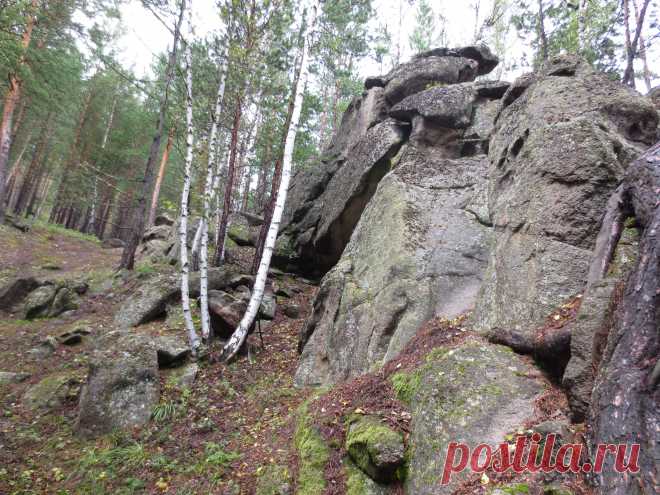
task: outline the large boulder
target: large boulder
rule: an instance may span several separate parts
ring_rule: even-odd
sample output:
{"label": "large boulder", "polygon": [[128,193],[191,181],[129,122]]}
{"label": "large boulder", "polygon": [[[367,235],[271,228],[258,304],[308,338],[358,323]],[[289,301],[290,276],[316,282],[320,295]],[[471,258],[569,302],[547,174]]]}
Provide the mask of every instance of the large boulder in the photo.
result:
{"label": "large boulder", "polygon": [[58,292],[58,287],[53,284],[46,284],[29,293],[24,303],[23,318],[27,320],[49,316],[51,306]]}
{"label": "large boulder", "polygon": [[81,436],[90,438],[109,433],[116,429],[120,429],[141,426],[148,422],[160,396],[160,385],[158,371],[158,357],[157,348],[149,340],[135,336],[125,335],[111,346],[98,349],[90,359],[87,381],[82,390],[79,405],[79,412],[75,428]]}
{"label": "large boulder", "polygon": [[454,317],[470,309],[476,298],[486,266],[490,233],[467,208],[484,189],[477,187],[486,181],[487,163],[484,156],[450,159],[435,156],[436,149],[426,150],[410,145],[402,151],[400,163],[380,184],[376,194],[369,204],[339,262],[324,278],[311,315],[305,325],[301,337],[302,356],[296,376],[296,385],[312,385],[337,382],[366,371],[372,366],[394,357],[415,334],[422,324],[436,314]]}
{"label": "large boulder", "polygon": [[29,277],[21,277],[14,279],[7,283],[4,287],[0,288],[0,310],[10,311],[17,306],[25,299],[28,294],[39,286],[39,282],[33,277],[27,276]]}
{"label": "large boulder", "polygon": [[449,483],[444,485],[440,484],[450,441],[461,442],[472,448],[479,444],[489,444],[494,450],[510,434],[519,430],[535,416],[535,401],[544,390],[544,385],[534,367],[506,347],[491,345],[475,339],[469,339],[455,349],[433,352],[423,367],[415,371],[410,392],[412,420],[409,442],[412,446],[404,492],[417,495],[450,495],[472,474],[468,471],[453,474]]}
{"label": "large boulder", "polygon": [[[115,324],[121,328],[129,328],[166,316],[168,306],[180,300],[180,276],[171,274],[153,276],[146,280],[141,286],[137,288],[132,296],[126,299],[119,309],[115,316]],[[208,269],[208,290],[231,288],[250,283],[252,277],[239,274],[228,266]],[[199,296],[199,272],[193,272],[189,279],[190,297],[195,298]]]}
{"label": "large boulder", "polygon": [[496,233],[496,237],[483,287],[473,316],[473,324],[477,329],[497,334],[500,329],[515,334],[521,339],[533,339],[533,331],[554,308],[583,289],[597,232],[608,198],[621,179],[628,162],[650,144],[655,136],[659,116],[650,102],[634,91],[593,70],[587,63],[573,56],[559,56],[551,59],[537,74],[523,76],[506,91],[489,148],[489,211]]}

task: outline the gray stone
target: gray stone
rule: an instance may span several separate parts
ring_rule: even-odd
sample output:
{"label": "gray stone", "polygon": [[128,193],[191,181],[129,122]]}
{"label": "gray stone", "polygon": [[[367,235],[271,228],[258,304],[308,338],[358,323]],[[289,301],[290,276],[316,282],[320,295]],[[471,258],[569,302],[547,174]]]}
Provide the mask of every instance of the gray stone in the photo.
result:
{"label": "gray stone", "polygon": [[120,239],[116,238],[110,238],[108,239],[104,239],[101,244],[102,248],[106,249],[110,249],[123,248],[125,245],[124,241]]}
{"label": "gray stone", "polygon": [[473,448],[478,444],[485,443],[494,447],[505,440],[506,435],[519,429],[535,416],[535,401],[545,389],[541,380],[533,377],[538,375],[534,367],[505,347],[488,344],[476,339],[469,339],[455,349],[434,352],[423,367],[417,371],[418,385],[414,388],[411,401],[412,419],[409,443],[413,446],[408,467],[408,475],[404,484],[406,493],[421,495],[450,495],[473,474],[467,470],[461,473],[454,473],[449,483],[445,485],[440,484],[449,441],[461,442]]}
{"label": "gray stone", "polygon": [[33,277],[19,277],[7,283],[4,287],[0,288],[0,310],[8,311],[13,309],[23,301],[29,293],[36,289],[39,285],[38,281]]}
{"label": "gray stone", "polygon": [[45,410],[54,409],[60,407],[68,400],[75,399],[78,389],[78,384],[77,380],[67,373],[61,373],[48,376],[36,384],[29,387],[23,396],[23,402],[26,407],[32,410]]}
{"label": "gray stone", "polygon": [[181,389],[192,387],[199,371],[199,365],[196,363],[189,363],[184,366],[174,369],[169,376],[168,382]]}
{"label": "gray stone", "polygon": [[32,356],[37,359],[43,359],[48,357],[52,355],[55,351],[57,347],[57,341],[53,336],[48,336],[43,340],[34,348],[29,350],[28,353]]}
{"label": "gray stone", "polygon": [[214,336],[224,339],[228,339],[232,334],[238,325],[247,307],[247,299],[243,298],[237,297],[224,291],[213,290],[208,292],[208,303],[211,320],[211,324]]}
{"label": "gray stone", "polygon": [[58,287],[57,286],[48,284],[40,287],[29,293],[24,303],[23,318],[27,320],[43,317],[47,317],[49,313],[51,305],[56,296]]}
{"label": "gray stone", "polygon": [[154,220],[154,226],[173,226],[175,222],[172,218],[165,214],[161,214],[161,215],[156,216]]}
{"label": "gray stone", "polygon": [[292,319],[296,319],[300,317],[300,308],[298,305],[294,304],[289,304],[285,306],[284,307],[283,312],[287,317]]}
{"label": "gray stone", "polygon": [[[166,314],[168,305],[180,300],[180,276],[172,274],[152,276],[137,288],[134,293],[123,302],[115,316],[115,324],[121,328],[128,328],[152,321]],[[239,275],[231,268],[226,267],[208,269],[208,290],[231,288],[248,283],[253,279],[249,276]],[[190,275],[189,283],[190,291],[190,298],[199,297],[199,273],[195,272]]]}
{"label": "gray stone", "polygon": [[399,164],[380,184],[377,192],[364,212],[340,261],[323,279],[311,316],[307,320],[300,339],[301,357],[295,380],[298,386],[334,383],[363,373],[374,365],[393,358],[415,334],[422,324],[436,314],[452,318],[470,309],[476,298],[487,262],[491,232],[463,208],[486,180],[487,163],[484,157],[454,159],[436,158],[435,149],[425,150],[409,145],[402,152]]}
{"label": "gray stone", "polygon": [[397,480],[397,471],[405,462],[405,447],[402,434],[392,429],[386,425],[378,418],[370,416],[364,416],[356,419],[349,425],[346,437],[346,450],[351,458],[359,468],[375,481],[382,483],[388,483]]}
{"label": "gray stone", "polygon": [[159,367],[171,367],[179,365],[190,355],[190,349],[185,339],[179,335],[160,335],[153,338],[153,343],[156,348]]}
{"label": "gray stone", "polygon": [[365,206],[373,195],[380,180],[391,168],[391,159],[395,156],[406,137],[405,127],[390,119],[372,126],[353,147],[347,158],[337,158],[326,165],[321,165],[300,173],[294,178],[290,193],[291,202],[283,220],[283,232],[286,236],[281,239],[277,250],[279,256],[294,255],[312,271],[325,271],[337,262]]}
{"label": "gray stone", "polygon": [[118,428],[124,429],[144,425],[149,421],[153,409],[159,400],[160,392],[158,369],[158,360],[156,348],[147,339],[126,335],[118,340],[112,347],[98,349],[90,359],[88,377],[81,393],[78,418],[75,426],[77,433],[84,437],[90,438],[109,433]]}
{"label": "gray stone", "polygon": [[0,371],[0,386],[20,383],[26,381],[31,375],[27,373],[17,372],[12,372]]}
{"label": "gray stone", "polygon": [[473,110],[473,103],[476,97],[473,83],[446,85],[440,85],[411,95],[392,107],[389,114],[393,117],[404,120],[409,120],[418,115],[445,127],[456,129],[467,128],[471,122]]}
{"label": "gray stone", "polygon": [[72,290],[66,287],[59,288],[48,312],[48,317],[55,317],[67,311],[78,309],[77,295]]}
{"label": "gray stone", "polygon": [[478,71],[478,64],[475,60],[458,56],[440,56],[431,55],[422,57],[413,58],[410,62],[399,65],[385,77],[386,84],[384,92],[385,98],[392,106],[406,97],[424,90],[435,84],[452,84],[472,81],[476,78]]}
{"label": "gray stone", "polygon": [[608,198],[618,184],[629,161],[650,144],[655,137],[658,115],[651,103],[632,90],[595,71],[585,62],[570,55],[551,59],[539,73],[520,78],[507,90],[489,147],[489,204],[490,218],[497,233],[484,283],[473,316],[473,324],[478,330],[497,333],[499,329],[506,329],[526,339],[533,338],[533,332],[553,309],[583,290],[596,236]]}

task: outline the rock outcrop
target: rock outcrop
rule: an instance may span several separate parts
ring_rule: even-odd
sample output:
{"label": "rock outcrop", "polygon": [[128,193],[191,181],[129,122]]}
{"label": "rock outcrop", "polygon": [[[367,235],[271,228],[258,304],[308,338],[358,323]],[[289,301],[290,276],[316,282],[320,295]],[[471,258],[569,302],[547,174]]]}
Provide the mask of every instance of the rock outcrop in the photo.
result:
{"label": "rock outcrop", "polygon": [[405,487],[407,493],[418,495],[451,495],[470,473],[466,472],[455,474],[447,485],[441,485],[440,481],[450,441],[461,442],[473,448],[482,443],[494,446],[504,441],[506,436],[520,429],[525,423],[533,418],[535,401],[545,389],[543,382],[535,376],[534,367],[507,348],[470,339],[455,349],[439,350],[430,355],[426,365],[417,370],[414,389],[409,392],[413,419],[409,443],[413,445]]}
{"label": "rock outcrop", "polygon": [[[340,128],[318,165],[298,173],[293,179],[282,224],[282,233],[275,258],[297,263],[299,270],[321,276],[337,263],[364,209],[374,194],[378,183],[390,170],[398,152],[408,139],[411,117],[393,111],[401,100],[424,91],[430,87],[473,81],[477,75],[486,74],[497,64],[497,60],[486,47],[467,47],[455,50],[433,50],[419,55],[408,63],[400,65],[387,75],[367,79],[364,93],[353,101],[344,115]],[[462,111],[469,113],[467,105]],[[468,115],[468,124],[472,121]]]}
{"label": "rock outcrop", "polygon": [[[495,109],[508,84],[496,81],[434,86],[416,93],[406,90],[407,96],[390,108],[389,115],[411,127],[405,143],[388,163],[387,174],[379,183],[365,210],[350,210],[361,216],[346,247],[340,242],[336,248],[344,251],[336,265],[324,278],[311,315],[301,333],[300,344],[302,355],[296,378],[297,385],[334,383],[364,372],[396,355],[426,321],[437,314],[452,318],[470,309],[475,302],[487,264],[491,232],[487,203],[488,163],[485,153],[496,114]],[[349,187],[334,188],[330,184],[324,193],[334,206],[322,210],[328,213],[342,204],[341,192]],[[366,140],[353,148],[353,152],[370,144]],[[342,177],[360,180],[346,171]],[[457,59],[450,57],[444,61],[453,65]],[[336,234],[332,238],[337,242],[342,238]]]}
{"label": "rock outcrop", "polygon": [[583,290],[596,237],[607,201],[620,181],[629,162],[654,142],[659,115],[649,101],[630,89],[594,70],[585,62],[569,55],[552,58],[539,73],[520,77],[505,94],[490,144],[489,157],[489,212],[494,226],[495,238],[484,283],[475,310],[473,321],[476,330],[497,333],[499,328],[514,333],[521,339],[531,339],[533,330],[555,307]]}
{"label": "rock outcrop", "polygon": [[470,309],[476,298],[486,266],[490,233],[469,210],[469,205],[479,202],[480,184],[485,184],[487,167],[485,156],[454,159],[436,157],[433,150],[423,150],[411,144],[404,150],[397,166],[380,184],[377,192],[364,213],[340,261],[324,278],[311,315],[306,323],[301,338],[302,356],[296,379],[298,385],[333,383],[364,372],[372,366],[394,357],[414,335],[422,324],[436,314],[454,317]]}
{"label": "rock outcrop", "polygon": [[[180,299],[180,276],[173,274],[153,276],[148,279],[136,289],[132,297],[126,299],[119,309],[115,316],[115,324],[120,328],[127,328],[139,325],[166,316],[169,304]],[[230,267],[221,267],[208,269],[208,290],[220,290],[249,284],[252,279],[248,276],[239,274]],[[199,272],[194,272],[189,277],[190,297],[194,298],[199,296]]]}

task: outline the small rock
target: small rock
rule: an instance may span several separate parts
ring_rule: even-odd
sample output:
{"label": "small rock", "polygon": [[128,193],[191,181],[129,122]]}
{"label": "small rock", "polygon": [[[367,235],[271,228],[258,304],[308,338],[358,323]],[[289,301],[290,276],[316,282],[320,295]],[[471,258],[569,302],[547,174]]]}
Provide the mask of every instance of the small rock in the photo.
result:
{"label": "small rock", "polygon": [[275,293],[276,296],[286,298],[290,298],[292,297],[291,293],[287,288],[283,287],[278,287]]}
{"label": "small rock", "polygon": [[27,296],[24,308],[24,319],[29,320],[41,317],[47,317],[51,304],[55,298],[57,293],[57,286],[48,284],[39,287],[33,291]]}
{"label": "small rock", "polygon": [[63,287],[58,290],[49,310],[48,315],[50,317],[55,317],[60,315],[65,312],[78,309],[78,304],[76,301],[76,297],[73,291],[66,287]]}
{"label": "small rock", "polygon": [[51,356],[55,351],[57,346],[57,342],[55,338],[51,336],[48,336],[34,348],[27,352],[36,358],[41,359]]}
{"label": "small rock", "polygon": [[59,335],[57,339],[60,344],[70,346],[76,345],[82,342],[82,335],[71,332],[66,332],[60,335]]}
{"label": "small rock", "polygon": [[259,315],[261,319],[271,320],[274,319],[277,305],[275,297],[273,292],[271,288],[266,288],[263,297],[259,311]]}
{"label": "small rock", "polygon": [[5,310],[9,310],[24,300],[27,295],[39,286],[38,281],[33,277],[22,277],[20,278],[16,278],[0,289],[0,309]]}
{"label": "small rock", "polygon": [[155,338],[154,343],[156,347],[159,367],[172,367],[177,365],[187,358],[190,353],[190,350],[186,342],[177,336],[171,335],[163,335]]}
{"label": "small rock", "polygon": [[60,265],[49,263],[41,266],[41,268],[45,270],[58,271],[62,269]]}
{"label": "small rock", "polygon": [[290,305],[285,306],[283,310],[284,314],[289,318],[294,319],[296,319],[300,317],[300,309],[298,305],[292,304],[288,304]]}
{"label": "small rock", "polygon": [[169,382],[178,388],[191,388],[196,378],[199,371],[199,365],[196,363],[191,363],[172,371],[171,376],[170,374]]}
{"label": "small rock", "polygon": [[163,214],[156,216],[156,217],[154,221],[154,226],[160,226],[164,225],[166,226],[170,226],[174,225],[174,220],[169,217],[168,215]]}
{"label": "small rock", "polygon": [[120,239],[116,238],[111,238],[103,240],[101,247],[104,249],[108,249],[123,248],[125,245],[124,241]]}
{"label": "small rock", "polygon": [[20,383],[28,379],[31,375],[26,373],[16,372],[10,372],[0,371],[0,386],[2,385],[15,384]]}
{"label": "small rock", "polygon": [[26,407],[32,410],[43,409],[51,409],[59,407],[67,400],[75,398],[78,391],[77,380],[70,375],[65,373],[61,373],[46,377],[36,384],[28,388],[23,397],[23,401]]}
{"label": "small rock", "polygon": [[346,439],[346,448],[350,456],[359,468],[376,481],[383,483],[394,481],[397,476],[397,469],[405,463],[405,448],[402,435],[380,422],[378,418],[364,415],[352,423],[349,427]]}

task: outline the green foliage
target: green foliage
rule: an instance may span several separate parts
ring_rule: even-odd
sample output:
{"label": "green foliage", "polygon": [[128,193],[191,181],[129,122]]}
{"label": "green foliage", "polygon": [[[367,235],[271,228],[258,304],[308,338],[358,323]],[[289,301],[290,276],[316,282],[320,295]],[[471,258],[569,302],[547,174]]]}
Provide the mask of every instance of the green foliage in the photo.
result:
{"label": "green foliage", "polygon": [[297,426],[294,439],[295,446],[298,454],[299,462],[298,482],[296,495],[313,495],[324,492],[325,487],[324,470],[325,466],[329,459],[330,455],[329,447],[325,443],[320,434],[314,427],[312,423],[312,419],[308,412],[308,403],[306,402],[299,408],[297,418]]}
{"label": "green foliage", "polygon": [[417,370],[413,372],[398,372],[391,376],[392,386],[398,399],[407,404],[411,404],[414,397],[421,383],[421,373]]}
{"label": "green foliage", "polygon": [[409,38],[410,47],[413,53],[417,53],[429,50],[434,40],[436,29],[436,22],[434,16],[433,10],[430,4],[427,0],[418,0],[415,21],[415,27]]}

